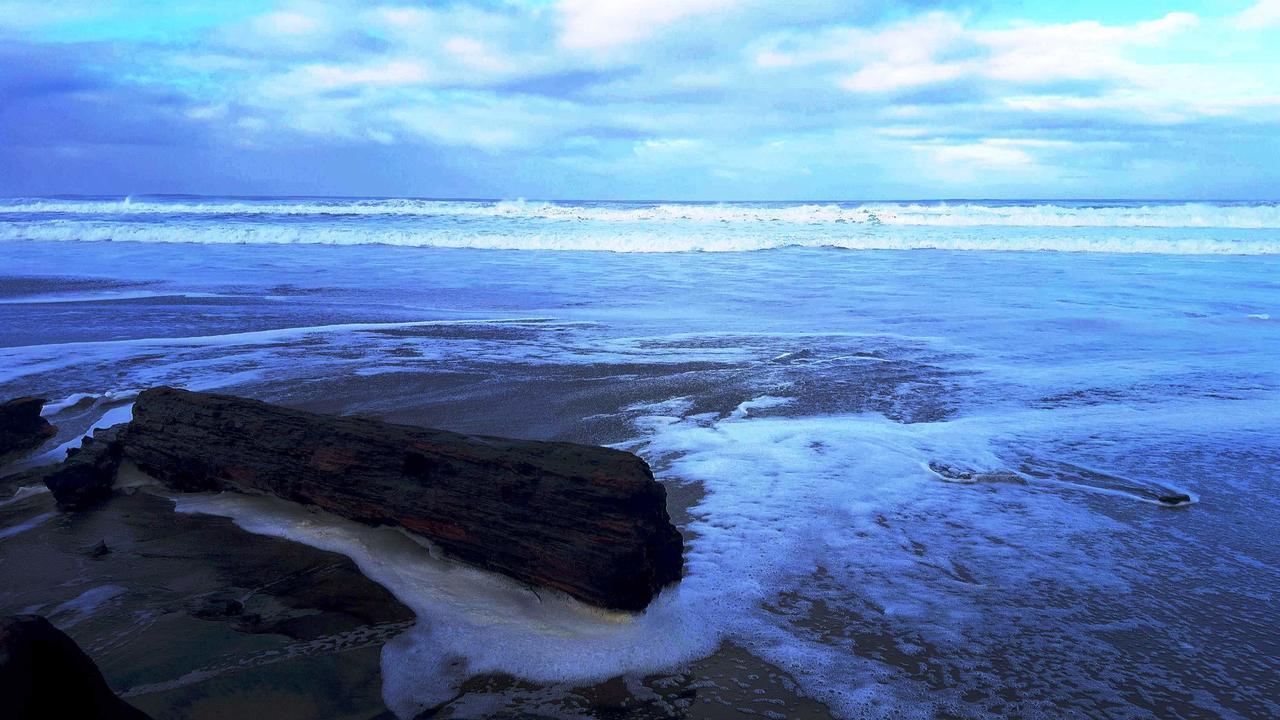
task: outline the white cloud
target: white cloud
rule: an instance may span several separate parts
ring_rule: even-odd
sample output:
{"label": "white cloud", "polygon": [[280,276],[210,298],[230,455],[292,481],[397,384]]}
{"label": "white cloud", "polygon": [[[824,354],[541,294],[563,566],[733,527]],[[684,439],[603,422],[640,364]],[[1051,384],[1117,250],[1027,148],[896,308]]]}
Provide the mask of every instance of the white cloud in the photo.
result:
{"label": "white cloud", "polygon": [[308,1],[291,3],[286,8],[260,14],[222,27],[216,31],[216,36],[226,48],[247,55],[285,57],[297,54],[310,54],[327,53],[341,47],[350,29],[339,9],[320,2]]}
{"label": "white cloud", "polygon": [[659,29],[683,19],[729,8],[737,4],[738,0],[562,0],[556,5],[561,17],[561,33],[559,41],[563,47],[578,50],[596,50],[631,44],[649,38]]}
{"label": "white cloud", "polygon": [[994,168],[1005,168],[1029,165],[1035,161],[1032,155],[1016,144],[996,139],[989,139],[978,143],[946,145],[915,145],[914,149],[927,153],[937,162],[947,164],[956,164]]}
{"label": "white cloud", "polygon": [[0,28],[26,29],[66,22],[73,22],[97,19],[110,14],[114,9],[103,3],[87,3],[64,0],[49,0],[35,4],[27,1],[0,1]]}
{"label": "white cloud", "polygon": [[503,97],[478,93],[450,94],[423,96],[411,102],[398,103],[379,112],[377,116],[392,121],[406,133],[443,145],[469,147],[492,153],[532,147],[570,129],[563,121],[565,107],[558,102]]}
{"label": "white cloud", "polygon": [[260,16],[254,20],[255,28],[260,32],[267,35],[288,36],[300,36],[312,34],[321,29],[322,23],[318,18],[297,12],[283,11],[277,11]]}
{"label": "white cloud", "polygon": [[637,143],[633,146],[633,153],[638,156],[644,156],[659,155],[663,156],[682,155],[697,149],[702,145],[699,141],[687,138],[657,138],[645,140]]}
{"label": "white cloud", "polygon": [[432,16],[431,12],[425,9],[413,7],[384,7],[376,7],[369,13],[374,17],[379,18],[388,26],[400,28],[418,28],[429,22]]}
{"label": "white cloud", "polygon": [[506,73],[512,70],[512,65],[504,58],[495,53],[485,42],[469,37],[455,36],[448,39],[443,46],[445,50],[462,64],[468,67],[496,74]]}
{"label": "white cloud", "polygon": [[908,89],[958,79],[970,73],[963,64],[943,64],[927,63],[896,65],[890,62],[877,62],[867,66],[841,81],[841,86],[855,92],[878,93]]}
{"label": "white cloud", "polygon": [[1062,79],[1121,78],[1134,75],[1138,65],[1125,57],[1131,47],[1157,45],[1198,23],[1198,17],[1185,13],[1170,13],[1162,18],[1129,26],[1108,26],[1092,21],[972,33],[973,40],[988,49],[991,54],[975,71],[990,78],[1025,83],[1031,83]]}
{"label": "white cloud", "polygon": [[[1141,66],[1126,57],[1131,48],[1157,46],[1198,23],[1198,17],[1185,13],[1171,13],[1159,19],[1127,25],[1111,26],[1092,21],[1041,25],[1022,23],[998,30],[970,29],[960,17],[945,12],[931,12],[880,29],[832,28],[810,38],[785,36],[755,53],[755,64],[763,69],[800,68],[821,65],[855,67],[837,81],[842,88],[858,93],[887,93],[968,78],[1027,84],[1043,84],[1061,80],[1128,79],[1140,74]],[[784,45],[800,49],[780,49]]]}
{"label": "white cloud", "polygon": [[222,118],[227,115],[227,106],[224,104],[213,104],[211,105],[194,106],[189,108],[184,112],[186,116],[194,120],[214,120]]}
{"label": "white cloud", "polygon": [[918,138],[928,135],[927,131],[921,128],[903,127],[884,127],[876,129],[876,133],[881,136],[891,138]]}
{"label": "white cloud", "polygon": [[382,63],[352,66],[321,64],[304,65],[275,82],[284,94],[303,93],[316,90],[330,90],[355,86],[362,88],[425,84],[431,77],[429,70],[421,63],[409,60],[394,60]]}
{"label": "white cloud", "polygon": [[[304,135],[305,142],[443,146],[509,156],[522,163],[555,162],[604,176],[694,169],[701,178],[848,177],[848,167],[882,165],[901,182],[918,182],[920,168],[939,168],[939,177],[957,182],[1004,175],[1020,179],[1052,171],[1092,152],[1060,138],[1088,134],[1091,142],[1167,145],[1182,124],[1219,122],[1254,128],[1280,120],[1280,81],[1263,33],[1248,35],[1239,30],[1274,22],[1280,0],[1264,0],[1244,13],[1204,19],[1204,32],[1187,32],[1202,20],[1187,13],[1172,13],[1143,22],[993,23],[992,13],[896,12],[880,23],[870,11],[883,0],[804,0],[808,19],[760,0],[555,0],[366,5],[350,0],[286,0],[274,9],[225,25],[209,40],[171,48],[154,76],[176,78],[175,91],[192,93],[181,113],[194,123],[264,147]],[[1107,156],[1124,152],[1108,145]]]}
{"label": "white cloud", "polygon": [[828,64],[859,66],[878,62],[907,65],[928,63],[945,50],[956,47],[964,39],[966,31],[961,18],[944,12],[930,12],[883,28],[831,27],[811,33],[783,32],[766,41],[755,56],[755,63],[762,68],[800,68]]}
{"label": "white cloud", "polygon": [[1280,0],[1260,0],[1257,3],[1246,9],[1236,16],[1235,23],[1237,27],[1247,30],[1256,30],[1280,27]]}

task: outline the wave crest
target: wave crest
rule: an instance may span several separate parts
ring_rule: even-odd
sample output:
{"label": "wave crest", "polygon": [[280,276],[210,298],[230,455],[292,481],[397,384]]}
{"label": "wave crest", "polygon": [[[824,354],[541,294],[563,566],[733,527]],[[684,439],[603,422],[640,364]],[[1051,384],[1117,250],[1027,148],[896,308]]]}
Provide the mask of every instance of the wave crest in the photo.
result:
{"label": "wave crest", "polygon": [[435,228],[420,230],[372,227],[248,224],[191,225],[115,223],[90,225],[54,224],[0,225],[0,241],[65,241],[221,244],[376,245],[504,250],[600,251],[624,253],[739,252],[793,248],[834,248],[852,250],[929,250],[1015,252],[1120,253],[1176,255],[1280,255],[1280,239],[1198,238],[1063,232],[1032,235],[906,233],[902,232],[808,233],[617,232],[491,231],[480,233]]}
{"label": "wave crest", "polygon": [[1274,203],[1037,203],[889,203],[582,203],[392,199],[169,200],[83,200],[17,199],[0,202],[0,214],[101,216],[106,217],[159,215],[180,216],[373,216],[505,218],[616,224],[765,224],[820,225],[852,224],[920,226],[1109,227],[1280,229],[1280,204]]}

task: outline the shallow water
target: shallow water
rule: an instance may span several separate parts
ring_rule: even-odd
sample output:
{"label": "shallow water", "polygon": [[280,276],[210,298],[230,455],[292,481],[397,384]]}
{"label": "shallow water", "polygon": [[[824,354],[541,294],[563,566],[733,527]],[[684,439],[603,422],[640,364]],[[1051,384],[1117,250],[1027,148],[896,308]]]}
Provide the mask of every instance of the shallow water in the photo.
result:
{"label": "shallow water", "polygon": [[[673,514],[688,539],[686,579],[636,620],[604,617],[514,588],[443,575],[401,542],[312,517],[300,526],[278,511],[229,498],[192,499],[186,508],[231,515],[251,530],[301,538],[347,554],[418,613],[419,624],[383,649],[385,697],[403,715],[450,697],[471,676],[513,675],[525,694],[686,667],[720,648],[741,648],[841,717],[982,716],[1268,717],[1280,714],[1280,551],[1272,540],[1280,531],[1280,255],[1217,255],[1221,247],[1280,247],[1269,206],[1213,207],[1197,216],[1217,228],[1136,226],[1122,217],[1173,217],[1173,210],[1106,209],[1102,228],[866,225],[867,231],[911,247],[962,237],[1004,248],[1028,238],[1145,249],[1143,254],[805,247],[718,253],[613,253],[350,245],[210,244],[29,240],[0,241],[0,397],[34,393],[69,402],[52,415],[65,428],[51,449],[151,384],[221,389],[323,411],[356,412],[461,430],[614,444],[641,453],[670,487]],[[723,230],[723,217],[673,220],[591,217],[575,237],[597,237],[599,224],[666,223],[668,236],[764,237],[764,219],[731,219],[749,230]],[[547,219],[502,216],[504,237],[541,237]],[[76,226],[69,215],[9,223],[5,237],[46,236],[19,228]],[[285,220],[209,218],[201,232],[238,222],[299,230]],[[185,226],[162,214],[156,226],[181,238]],[[343,215],[333,232],[357,233],[363,222]],[[1166,508],[1156,497],[1187,493],[1192,503]],[[834,233],[835,221],[795,233]]]}

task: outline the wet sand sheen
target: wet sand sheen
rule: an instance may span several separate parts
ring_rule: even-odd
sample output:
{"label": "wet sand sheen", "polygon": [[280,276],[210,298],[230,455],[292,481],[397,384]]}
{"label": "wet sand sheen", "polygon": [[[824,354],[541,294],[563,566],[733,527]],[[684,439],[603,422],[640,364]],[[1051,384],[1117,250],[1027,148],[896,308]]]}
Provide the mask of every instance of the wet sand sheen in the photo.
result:
{"label": "wet sand sheen", "polygon": [[[110,684],[127,699],[156,718],[209,718],[262,713],[266,708],[279,720],[391,717],[381,698],[381,646],[414,626],[414,614],[376,584],[364,578],[348,558],[298,543],[247,532],[223,517],[195,512],[174,512],[172,501],[143,489],[83,513],[59,514],[0,547],[0,561],[12,583],[0,595],[0,614],[34,611],[47,614],[95,657]],[[807,707],[807,717],[827,717],[826,709],[801,695],[788,675],[729,645],[709,657],[660,675],[620,677],[600,683],[533,685],[505,675],[470,676],[432,717],[499,716],[532,713],[553,717],[581,711],[597,716],[712,718],[728,707],[762,713]],[[54,512],[49,496],[25,498],[0,512],[3,523]],[[92,548],[101,539],[110,551],[95,558]]]}

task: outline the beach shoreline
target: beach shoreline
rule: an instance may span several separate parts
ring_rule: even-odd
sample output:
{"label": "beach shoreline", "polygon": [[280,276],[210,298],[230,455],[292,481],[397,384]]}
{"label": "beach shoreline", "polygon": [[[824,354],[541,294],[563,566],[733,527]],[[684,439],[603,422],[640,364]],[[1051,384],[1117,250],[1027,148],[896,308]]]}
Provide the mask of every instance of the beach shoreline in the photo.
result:
{"label": "beach shoreline", "polygon": [[[1265,257],[783,249],[752,253],[618,254],[416,248],[47,242],[3,243],[12,265],[0,273],[6,323],[0,341],[0,397],[44,395],[58,432],[41,451],[65,445],[149,386],[166,385],[226,392],[315,412],[349,414],[461,432],[615,446],[641,455],[667,488],[669,514],[686,539],[687,575],[630,631],[547,643],[532,625],[504,626],[505,643],[458,619],[467,602],[442,605],[436,620],[457,631],[443,642],[468,661],[452,717],[516,711],[594,717],[679,711],[691,718],[770,712],[815,716],[1092,714],[1122,709],[1138,717],[1174,712],[1264,717],[1270,710],[1277,650],[1268,638],[1274,557],[1269,469],[1280,463],[1267,418],[1275,417],[1280,381],[1265,360],[1277,339],[1273,259]],[[105,566],[81,555],[77,522],[50,509],[47,494],[4,505],[0,563],[67,573],[53,582],[25,579],[3,610],[50,609],[98,586],[127,588],[67,631],[98,659],[114,687],[125,691],[174,678],[136,680],[100,638],[120,635],[153,592],[133,576],[86,575],[54,594],[45,589]],[[349,652],[352,675],[335,675],[334,689],[370,684],[352,697],[351,716],[386,710],[383,639]],[[175,630],[138,645],[177,653],[185,628],[221,628],[191,652],[287,641],[241,633],[174,608]],[[128,698],[160,718],[184,691],[243,696],[249,685],[218,681]],[[114,498],[97,512],[111,528],[173,512],[165,501],[143,512],[139,495]],[[231,544],[255,557],[280,543],[219,520]],[[581,679],[602,665],[611,681],[548,682],[521,661],[531,657]],[[426,670],[391,690],[397,699],[435,697]],[[291,665],[325,667],[340,655],[318,652]],[[1192,499],[1172,508],[1154,499],[1166,490]]]}

